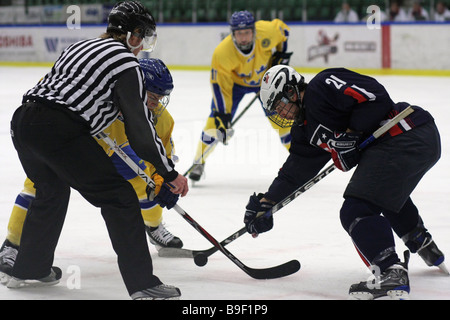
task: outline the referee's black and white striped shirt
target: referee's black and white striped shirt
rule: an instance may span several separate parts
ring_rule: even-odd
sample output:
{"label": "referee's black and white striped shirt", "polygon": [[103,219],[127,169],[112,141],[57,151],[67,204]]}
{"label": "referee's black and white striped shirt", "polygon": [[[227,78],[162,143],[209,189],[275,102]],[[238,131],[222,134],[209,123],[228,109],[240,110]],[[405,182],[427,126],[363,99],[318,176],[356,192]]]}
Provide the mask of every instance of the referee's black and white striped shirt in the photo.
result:
{"label": "referee's black and white striped shirt", "polygon": [[[144,77],[136,57],[125,45],[112,39],[94,38],[96,39],[83,40],[73,44],[66,48],[55,63],[51,71],[33,88],[26,92],[23,98],[24,102],[28,100],[46,101],[52,104],[66,108],[83,118],[89,125],[91,135],[95,135],[110,125],[117,117],[120,111],[119,107],[113,103],[114,89],[117,80],[126,72],[135,71],[137,80],[137,89],[133,88],[140,95],[137,108],[142,107],[149,127],[144,130],[150,133],[154,140],[142,153],[153,159],[148,159],[141,157],[155,165],[161,175],[173,177],[175,173],[172,161],[168,159],[163,145],[156,132],[151,112],[146,108],[146,101],[147,97],[144,82]],[[147,139],[152,139],[147,135]]]}
{"label": "referee's black and white striped shirt", "polygon": [[[135,69],[139,73],[140,89],[144,106],[145,104],[146,94],[140,67],[137,59],[124,45],[112,39],[104,39],[96,38],[75,43],[65,49],[50,72],[33,88],[24,95],[28,98],[41,98],[67,107],[87,121],[91,129],[91,134],[94,135],[111,124],[118,116],[119,108],[113,105],[112,94],[115,82],[121,73],[129,69]],[[111,57],[115,57],[115,63],[111,63]]]}

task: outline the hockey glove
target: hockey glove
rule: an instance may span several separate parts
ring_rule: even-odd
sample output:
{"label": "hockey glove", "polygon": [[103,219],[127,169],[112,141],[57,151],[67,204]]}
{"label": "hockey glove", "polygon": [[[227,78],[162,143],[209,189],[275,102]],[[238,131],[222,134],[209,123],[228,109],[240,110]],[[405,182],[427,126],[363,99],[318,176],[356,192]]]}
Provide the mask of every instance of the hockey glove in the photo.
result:
{"label": "hockey glove", "polygon": [[348,171],[354,167],[359,163],[361,152],[358,146],[361,140],[361,135],[357,133],[347,132],[334,132],[334,139],[330,139],[328,142],[331,151],[331,155],[335,165],[337,168],[345,172]]}
{"label": "hockey glove", "polygon": [[179,198],[179,194],[177,194],[173,193],[170,189],[170,184],[164,183],[166,184],[163,184],[159,192],[156,196],[154,200],[162,207],[167,207],[167,209],[171,209],[177,202]]}
{"label": "hockey glove", "polygon": [[280,65],[289,65],[290,59],[293,52],[281,52],[277,51],[272,55],[271,60],[271,66]]}
{"label": "hockey glove", "polygon": [[261,194],[256,195],[255,192],[250,198],[248,203],[246,207],[246,213],[245,211],[244,221],[246,228],[247,232],[251,234],[255,237],[260,233],[267,232],[273,228],[273,216],[271,215],[268,217],[258,217],[265,213],[273,207],[273,204],[266,202],[260,202],[264,195],[260,193]]}
{"label": "hockey glove", "polygon": [[231,123],[231,114],[230,114],[215,112],[214,114],[215,120],[215,124],[218,131],[218,137],[221,142],[225,145],[229,142],[228,141],[232,134]]}
{"label": "hockey glove", "polygon": [[146,189],[147,196],[148,200],[153,201],[155,197],[160,191],[161,187],[164,182],[164,178],[159,175],[159,174],[156,173],[151,177],[155,184],[155,188],[154,189],[152,188],[148,185]]}

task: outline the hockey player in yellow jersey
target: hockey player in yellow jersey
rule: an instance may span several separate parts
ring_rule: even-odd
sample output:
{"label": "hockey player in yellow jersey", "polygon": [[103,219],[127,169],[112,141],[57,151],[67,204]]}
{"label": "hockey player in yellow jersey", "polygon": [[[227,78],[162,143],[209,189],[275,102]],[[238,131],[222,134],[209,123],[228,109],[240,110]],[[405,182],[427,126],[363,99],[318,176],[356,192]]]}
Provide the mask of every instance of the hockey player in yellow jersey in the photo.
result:
{"label": "hockey player in yellow jersey", "polygon": [[[292,53],[287,52],[287,43],[290,29],[283,21],[276,19],[269,21],[260,20],[255,22],[253,15],[247,11],[233,12],[230,21],[231,34],[226,37],[216,48],[213,54],[211,65],[211,83],[213,96],[211,106],[211,112],[207,120],[198,145],[193,164],[189,173],[189,178],[194,181],[198,181],[203,173],[206,156],[211,154],[218,141],[227,144],[232,132],[231,124],[240,102],[246,93],[258,93],[261,83],[261,79],[265,71],[273,65],[280,64],[288,64]],[[290,145],[290,128],[281,128],[272,122],[268,121],[279,134],[282,143],[288,150]]]}
{"label": "hockey player in yellow jersey", "polygon": [[[166,108],[174,84],[169,70],[160,59],[141,59],[140,64],[144,73],[148,99],[147,106],[153,113],[156,130],[166,150],[167,155],[174,161],[174,146],[171,136],[174,125],[174,120]],[[99,140],[99,143],[112,160],[119,173],[132,184],[139,198],[143,218],[150,241],[153,245],[164,247],[175,247],[180,248],[184,245],[179,238],[174,236],[166,229],[162,223],[163,208],[156,202],[148,199],[146,183],[119,157],[113,152],[105,142]],[[35,189],[32,181],[26,177],[24,188],[16,198],[8,225],[7,236],[0,251],[0,282],[2,272],[11,267],[14,263],[19,245],[23,226],[29,204],[35,198]],[[119,116],[104,132],[110,136],[146,173],[154,179],[159,189],[164,179],[155,173],[155,169],[153,165],[139,158],[130,147],[125,131],[123,119]]]}

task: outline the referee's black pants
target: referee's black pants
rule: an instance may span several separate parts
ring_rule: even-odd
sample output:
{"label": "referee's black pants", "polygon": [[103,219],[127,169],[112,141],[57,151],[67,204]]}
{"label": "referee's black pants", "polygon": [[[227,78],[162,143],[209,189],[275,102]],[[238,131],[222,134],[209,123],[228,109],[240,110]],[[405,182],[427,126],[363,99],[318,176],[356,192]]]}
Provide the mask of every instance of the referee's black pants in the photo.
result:
{"label": "referee's black pants", "polygon": [[11,133],[13,142],[27,176],[33,181],[36,189],[36,196],[29,208],[23,229],[20,247],[13,270],[13,276],[22,279],[38,279],[49,275],[54,257],[54,253],[63,225],[69,201],[71,187],[75,189],[88,201],[93,205],[100,208],[114,249],[118,256],[118,265],[129,294],[160,284],[160,280],[153,274],[152,262],[146,238],[144,225],[137,196],[133,188],[117,171],[110,159],[89,132],[89,128],[83,120],[69,110],[34,102],[23,104],[15,111],[11,123]]}

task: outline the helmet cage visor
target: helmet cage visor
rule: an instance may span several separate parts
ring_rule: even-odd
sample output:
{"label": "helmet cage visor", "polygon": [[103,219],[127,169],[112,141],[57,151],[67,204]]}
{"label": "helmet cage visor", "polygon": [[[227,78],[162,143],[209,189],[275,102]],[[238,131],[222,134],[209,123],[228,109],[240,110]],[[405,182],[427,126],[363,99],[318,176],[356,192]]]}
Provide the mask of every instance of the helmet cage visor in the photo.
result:
{"label": "helmet cage visor", "polygon": [[150,109],[153,114],[154,118],[159,118],[168,105],[170,101],[170,95],[163,95],[161,96],[160,94],[151,92],[152,91],[147,91],[147,99],[152,101],[157,102],[157,106],[153,108]]}
{"label": "helmet cage visor", "polygon": [[[294,124],[297,119],[300,112],[301,108],[298,104],[293,102],[283,97],[276,102],[272,104],[273,106],[271,110],[264,109],[266,115],[269,119],[271,121],[282,128],[290,127]],[[277,111],[281,101],[284,105],[284,116],[281,116]]]}
{"label": "helmet cage visor", "polygon": [[277,125],[282,128],[285,128],[292,127],[295,121],[295,119],[287,119],[281,116],[275,111],[270,112],[266,110],[265,109],[266,116],[267,114],[268,119]]}
{"label": "helmet cage visor", "polygon": [[159,103],[157,107],[152,110],[152,112],[155,118],[159,118],[167,107],[167,104],[168,106],[170,100],[170,96],[168,94],[167,96],[163,96],[163,97],[159,99]]}
{"label": "helmet cage visor", "polygon": [[157,31],[151,28],[137,27],[132,34],[137,37],[141,38],[143,40],[141,44],[142,44],[142,49],[143,51],[152,52],[154,49],[156,45],[157,39]]}
{"label": "helmet cage visor", "polygon": [[267,107],[269,112],[275,112],[276,109],[280,101],[286,104],[293,101],[295,97],[296,90],[294,86],[291,84],[285,84],[282,90],[282,91],[275,95],[275,97],[267,102]]}

